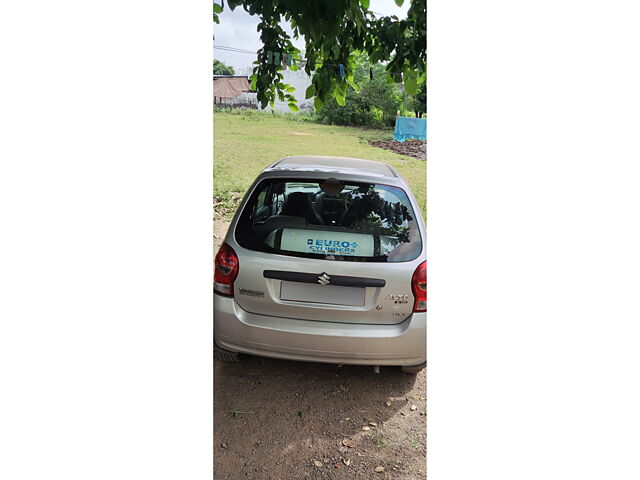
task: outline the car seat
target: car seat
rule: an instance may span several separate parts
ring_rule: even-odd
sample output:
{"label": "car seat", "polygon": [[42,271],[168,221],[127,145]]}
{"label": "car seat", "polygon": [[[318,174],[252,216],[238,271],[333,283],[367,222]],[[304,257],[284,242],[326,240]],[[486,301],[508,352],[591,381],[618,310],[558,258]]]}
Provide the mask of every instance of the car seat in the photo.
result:
{"label": "car seat", "polygon": [[304,218],[308,224],[317,225],[324,225],[325,223],[316,211],[311,200],[310,196],[302,192],[293,192],[288,195],[280,215],[300,217]]}

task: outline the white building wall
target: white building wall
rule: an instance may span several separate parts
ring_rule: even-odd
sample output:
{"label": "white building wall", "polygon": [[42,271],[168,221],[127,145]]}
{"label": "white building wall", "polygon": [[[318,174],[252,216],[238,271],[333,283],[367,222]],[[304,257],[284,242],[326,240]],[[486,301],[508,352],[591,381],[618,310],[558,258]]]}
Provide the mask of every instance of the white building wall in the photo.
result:
{"label": "white building wall", "polygon": [[[301,111],[307,109],[313,109],[313,98],[306,100],[305,95],[306,90],[311,84],[311,78],[302,70],[294,71],[287,69],[282,72],[284,76],[284,82],[294,87],[295,91],[291,93],[296,97],[298,106]],[[281,112],[292,112],[289,108],[287,102],[280,102],[277,98],[274,103],[274,108],[267,106],[263,111],[269,111],[273,110]],[[245,103],[254,102],[256,98],[256,93],[247,93],[237,97],[239,102]],[[238,68],[235,74],[250,77],[252,74],[253,67]]]}

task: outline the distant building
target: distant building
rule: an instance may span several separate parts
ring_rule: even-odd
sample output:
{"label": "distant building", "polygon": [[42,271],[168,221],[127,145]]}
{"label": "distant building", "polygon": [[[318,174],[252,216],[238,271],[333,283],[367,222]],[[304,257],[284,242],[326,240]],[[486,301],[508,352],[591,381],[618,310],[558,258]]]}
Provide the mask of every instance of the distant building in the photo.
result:
{"label": "distant building", "polygon": [[[302,69],[295,71],[289,69],[281,71],[284,77],[283,82],[294,87],[295,91],[291,93],[296,97],[298,107],[300,111],[307,110],[313,110],[313,98],[309,99],[305,99],[306,90],[311,84],[311,78]],[[277,99],[274,102],[274,108],[268,106],[263,110],[268,111],[273,110],[283,112],[292,112],[288,106],[288,102],[282,102]],[[255,92],[251,93],[244,93],[238,97],[238,102],[243,102],[247,103],[252,102],[260,108]],[[244,75],[247,79],[253,72],[253,67],[237,68],[238,73]]]}
{"label": "distant building", "polygon": [[[222,105],[245,106],[241,104],[247,100],[243,96],[251,93],[250,85],[247,76],[239,75],[213,75],[213,82],[214,104]],[[257,104],[254,99],[253,104],[249,103],[246,106],[250,108],[257,108]]]}

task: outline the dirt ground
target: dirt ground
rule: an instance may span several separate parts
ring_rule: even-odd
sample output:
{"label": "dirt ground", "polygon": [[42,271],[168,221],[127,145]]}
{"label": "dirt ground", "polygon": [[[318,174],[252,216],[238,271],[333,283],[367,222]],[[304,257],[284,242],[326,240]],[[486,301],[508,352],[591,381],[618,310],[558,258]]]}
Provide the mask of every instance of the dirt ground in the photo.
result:
{"label": "dirt ground", "polygon": [[399,154],[404,155],[423,160],[426,160],[427,152],[427,141],[417,140],[408,140],[404,142],[398,142],[394,140],[390,140],[386,141],[371,141],[370,144],[377,147],[392,151]]}
{"label": "dirt ground", "polygon": [[[416,375],[404,375],[397,368],[382,367],[377,375],[372,367],[295,362],[249,356],[244,356],[239,363],[216,362],[214,368],[214,479],[219,480],[252,479],[258,480],[347,479],[386,479],[413,480],[426,478],[426,371]],[[216,221],[214,243],[217,252],[228,226],[228,222]]]}

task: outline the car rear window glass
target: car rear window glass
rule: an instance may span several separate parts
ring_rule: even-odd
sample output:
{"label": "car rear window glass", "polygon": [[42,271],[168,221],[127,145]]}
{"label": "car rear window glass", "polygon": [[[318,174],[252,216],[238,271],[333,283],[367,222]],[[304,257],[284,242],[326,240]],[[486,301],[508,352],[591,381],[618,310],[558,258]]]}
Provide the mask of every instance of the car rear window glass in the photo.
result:
{"label": "car rear window glass", "polygon": [[343,261],[367,261],[400,262],[414,260],[422,251],[422,243],[415,214],[406,193],[398,187],[376,184],[347,182],[336,179],[301,180],[291,179],[267,179],[259,183],[253,191],[240,216],[235,232],[236,241],[243,247],[253,250],[303,257]]}

